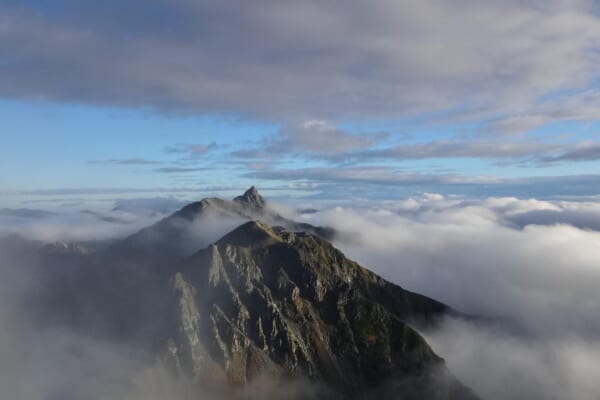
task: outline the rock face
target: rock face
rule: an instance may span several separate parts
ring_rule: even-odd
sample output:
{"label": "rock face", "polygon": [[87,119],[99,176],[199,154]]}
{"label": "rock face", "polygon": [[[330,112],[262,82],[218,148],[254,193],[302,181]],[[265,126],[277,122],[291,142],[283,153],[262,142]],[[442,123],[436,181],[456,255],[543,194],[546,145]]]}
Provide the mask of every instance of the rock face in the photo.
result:
{"label": "rock face", "polygon": [[260,209],[265,207],[265,201],[254,186],[252,186],[242,195],[235,198],[234,197],[234,201],[244,204],[248,206]]}
{"label": "rock face", "polygon": [[331,389],[342,397],[396,395],[399,388],[404,392],[404,398],[425,398],[456,399],[473,398],[472,394],[449,374],[442,359],[436,355],[423,338],[408,322],[417,319],[430,319],[449,311],[448,307],[431,299],[407,291],[386,281],[347,258],[324,239],[305,233],[270,227],[257,220],[242,225],[209,247],[196,253],[179,267],[172,280],[173,302],[173,330],[166,340],[165,358],[181,372],[200,382],[221,381],[236,385],[244,384],[263,375],[283,377],[304,377]]}

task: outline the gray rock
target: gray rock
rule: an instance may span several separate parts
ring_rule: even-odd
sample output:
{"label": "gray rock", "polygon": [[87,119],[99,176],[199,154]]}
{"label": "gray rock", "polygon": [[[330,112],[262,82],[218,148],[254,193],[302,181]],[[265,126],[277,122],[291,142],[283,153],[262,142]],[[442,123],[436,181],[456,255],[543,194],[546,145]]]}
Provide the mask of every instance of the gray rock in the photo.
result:
{"label": "gray rock", "polygon": [[200,251],[181,264],[172,281],[175,322],[170,336],[164,341],[175,350],[168,353],[170,365],[180,365],[183,373],[205,383],[215,379],[234,385],[245,384],[263,375],[291,378],[305,378],[334,390],[342,396],[391,396],[400,387],[411,398],[463,399],[475,397],[449,373],[443,361],[409,322],[416,319],[433,319],[449,311],[448,307],[438,302],[402,289],[351,261],[324,239],[306,233],[271,227],[258,221],[251,221],[239,227],[209,247]]}

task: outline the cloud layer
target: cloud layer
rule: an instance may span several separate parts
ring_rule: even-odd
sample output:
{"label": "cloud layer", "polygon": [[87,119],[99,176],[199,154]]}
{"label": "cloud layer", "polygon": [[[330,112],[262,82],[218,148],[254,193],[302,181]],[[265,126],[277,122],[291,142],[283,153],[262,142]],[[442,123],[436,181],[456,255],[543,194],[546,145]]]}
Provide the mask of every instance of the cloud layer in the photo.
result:
{"label": "cloud layer", "polygon": [[[446,359],[451,370],[485,399],[521,398],[526,399],[567,398],[596,399],[596,367],[600,362],[600,299],[596,291],[600,283],[600,203],[592,198],[587,201],[547,201],[509,197],[469,198],[427,193],[417,197],[383,202],[349,201],[346,206],[313,210],[294,216],[312,223],[332,225],[340,232],[336,243],[346,254],[390,280],[408,289],[437,298],[465,312],[490,318],[491,326],[447,319],[440,329],[425,333],[434,349]],[[37,329],[23,302],[36,292],[35,279],[26,273],[36,266],[36,251],[12,245],[9,239],[0,243],[0,320],[8,328],[0,337],[1,366],[6,372],[0,379],[4,388],[12,393],[34,399],[74,392],[65,376],[78,376],[77,393],[137,399],[154,395],[164,399],[169,391],[187,400],[195,390],[184,381],[173,380],[160,366],[148,367],[142,355],[126,352],[118,345],[84,337],[60,325]],[[21,230],[22,234],[49,241],[61,239],[67,231],[70,239],[88,239],[120,234],[125,224],[105,219],[99,224],[97,214],[87,214],[62,228]],[[195,247],[204,246],[241,221],[206,218],[192,225]],[[115,212],[133,214],[129,209],[142,209],[144,217],[175,206],[173,199],[135,199],[118,202]],[[252,394],[286,389],[265,382],[251,389]],[[50,215],[40,219],[25,218],[30,224],[56,222],[58,217]],[[60,365],[56,374],[48,374],[48,365]],[[291,217],[294,211],[281,205],[278,209]],[[45,344],[31,349],[31,343]],[[315,203],[317,208],[331,203]],[[27,357],[19,357],[27,347]],[[104,227],[98,231],[87,227]]]}
{"label": "cloud layer", "polygon": [[440,330],[427,334],[437,352],[446,358],[452,371],[486,399],[518,398],[529,399],[562,398],[592,399],[596,398],[597,369],[592,366],[600,364],[600,298],[596,292],[600,282],[600,232],[598,228],[600,205],[596,202],[551,202],[532,199],[502,198],[470,199],[429,194],[400,201],[358,204],[351,207],[337,208],[304,215],[305,220],[332,224],[341,234],[337,243],[348,256],[408,289],[434,297],[468,313],[494,318],[498,323],[490,326],[465,324],[459,321],[448,320]]}
{"label": "cloud layer", "polygon": [[552,120],[597,118],[597,93],[587,85],[597,76],[600,25],[593,1],[529,1],[463,0],[456,2],[429,0],[420,2],[377,0],[367,4],[354,0],[341,5],[327,0],[298,3],[294,1],[217,3],[208,1],[156,1],[151,4],[134,0],[85,3],[63,0],[44,6],[37,2],[10,2],[2,7],[0,22],[1,65],[0,94],[9,97],[111,104],[119,106],[148,106],[166,110],[258,116],[267,119],[366,117],[393,117],[440,112],[480,118],[499,118],[494,125],[529,126]]}
{"label": "cloud layer", "polygon": [[[600,14],[595,0],[425,0],[417,3],[407,0],[348,1],[342,6],[333,0],[236,2],[228,3],[183,0],[78,2],[70,0],[45,1],[4,1],[0,7],[0,98],[63,103],[158,111],[161,117],[189,115],[216,118],[201,122],[218,133],[198,130],[198,137],[173,137],[172,142],[144,140],[146,154],[109,153],[86,156],[88,171],[112,183],[109,174],[119,168],[128,173],[121,180],[159,182],[162,188],[186,183],[194,187],[221,184],[221,175],[238,187],[263,179],[279,189],[304,183],[366,192],[366,184],[388,193],[392,185],[426,191],[473,193],[523,195],[522,189],[534,181],[529,195],[539,197],[548,195],[595,194],[590,181],[600,158],[596,121],[600,120]],[[85,186],[89,182],[65,180],[63,170],[47,181],[47,190],[59,190],[65,183]],[[540,176],[573,175],[569,178],[526,178]],[[24,180],[7,177],[18,188]],[[234,125],[240,118],[250,125]],[[221,126],[216,120],[233,122]]]}

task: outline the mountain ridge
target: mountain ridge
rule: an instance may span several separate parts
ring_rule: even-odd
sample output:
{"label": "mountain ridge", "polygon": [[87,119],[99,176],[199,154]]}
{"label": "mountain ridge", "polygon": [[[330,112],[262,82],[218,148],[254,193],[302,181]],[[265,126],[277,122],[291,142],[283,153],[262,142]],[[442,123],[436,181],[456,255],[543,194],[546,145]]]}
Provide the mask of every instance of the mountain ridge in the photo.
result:
{"label": "mountain ridge", "polygon": [[[60,253],[53,261],[67,260],[50,274],[56,286],[51,288],[48,303],[65,314],[69,323],[93,335],[103,335],[140,346],[166,364],[171,372],[201,385],[243,386],[265,376],[275,379],[303,379],[343,398],[364,396],[388,398],[399,389],[406,393],[405,399],[475,399],[474,395],[452,375],[444,363],[414,327],[457,312],[440,302],[403,289],[349,259],[318,232],[334,232],[286,219],[271,211],[257,189],[253,187],[232,201],[210,198],[189,204],[155,224],[89,254],[78,252],[69,264],[69,254]],[[200,248],[187,231],[196,224],[206,223],[211,219],[234,218],[235,226]],[[195,245],[184,251],[177,247],[185,240]]]}
{"label": "mountain ridge", "polygon": [[[419,333],[408,324],[408,319],[435,318],[451,310],[447,306],[394,285],[350,260],[324,239],[302,232],[292,232],[280,227],[271,227],[259,221],[250,221],[238,227],[213,244],[196,253],[179,267],[172,281],[177,328],[167,340],[169,350],[164,352],[169,363],[193,378],[204,382],[213,378],[233,384],[246,384],[264,373],[292,377],[306,377],[335,389],[339,395],[348,396],[356,392],[363,393],[367,389],[381,391],[382,384],[410,378],[415,384],[414,390],[421,395],[431,388],[436,388],[429,398],[476,398],[455,379]],[[434,381],[440,373],[445,383]]]}

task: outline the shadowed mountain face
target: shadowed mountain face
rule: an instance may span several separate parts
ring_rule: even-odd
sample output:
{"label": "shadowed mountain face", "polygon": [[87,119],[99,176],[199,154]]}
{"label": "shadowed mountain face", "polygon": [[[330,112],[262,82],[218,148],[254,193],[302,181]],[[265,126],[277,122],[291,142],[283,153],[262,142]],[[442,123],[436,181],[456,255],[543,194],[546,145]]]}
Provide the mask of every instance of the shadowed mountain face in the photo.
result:
{"label": "shadowed mountain face", "polygon": [[366,396],[371,389],[381,395],[397,386],[406,389],[405,398],[468,398],[472,395],[448,373],[441,358],[437,356],[421,336],[407,322],[416,319],[431,319],[449,310],[444,304],[407,291],[386,281],[350,260],[325,240],[310,234],[293,232],[252,221],[241,226],[184,262],[174,276],[172,286],[176,296],[172,335],[167,341],[165,357],[173,365],[196,380],[207,381],[220,380],[236,384],[243,384],[263,374],[285,376],[302,376],[335,388],[343,395],[358,394]]}
{"label": "shadowed mountain face", "polygon": [[[156,317],[157,312],[165,312],[166,283],[172,276],[177,265],[195,252],[217,240],[228,231],[248,220],[257,219],[273,224],[282,225],[292,230],[300,230],[331,238],[334,234],[333,229],[314,226],[289,220],[273,211],[253,186],[242,195],[232,201],[215,198],[208,198],[189,204],[166,218],[123,239],[106,244],[96,249],[83,249],[83,244],[59,243],[45,247],[43,253],[48,265],[43,271],[47,287],[43,301],[51,308],[60,310],[59,318],[66,319],[68,323],[84,327],[93,326],[93,334],[100,332],[116,337],[128,338],[133,336],[142,341],[153,340],[164,327]],[[47,313],[53,318],[56,313]]]}
{"label": "shadowed mountain face", "polygon": [[[266,376],[278,379],[302,378],[327,390],[327,397],[336,395],[342,398],[469,399],[475,397],[454,378],[420,334],[412,327],[412,323],[427,323],[453,311],[443,304],[394,285],[348,259],[327,241],[334,231],[288,220],[271,211],[254,187],[232,201],[212,198],[193,203],[148,228],[94,252],[75,252],[46,250],[46,259],[52,259],[51,270],[46,272],[51,282],[46,299],[53,312],[63,313],[70,324],[141,346],[164,361],[174,373],[187,377],[200,384],[238,386]],[[194,247],[194,226],[213,219],[229,218],[239,226],[210,244]]]}

